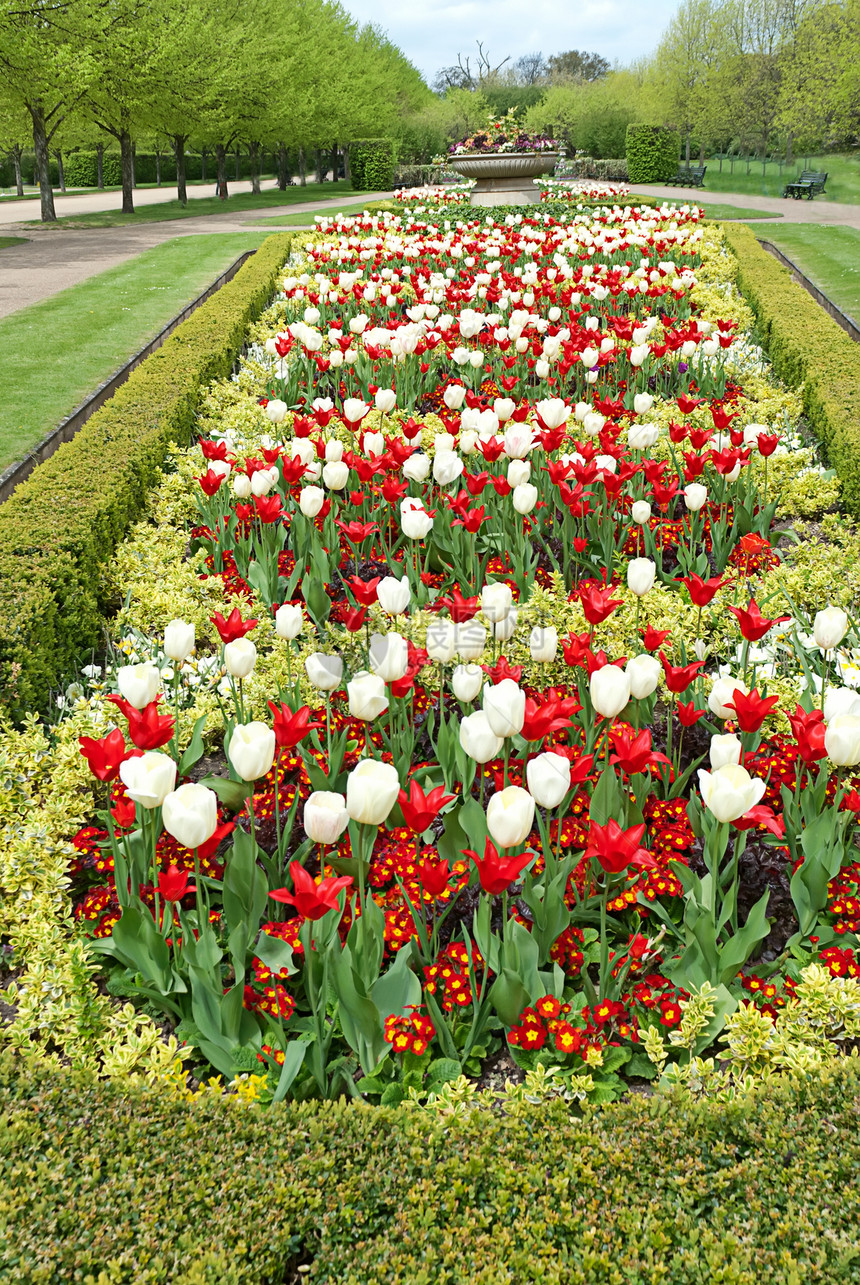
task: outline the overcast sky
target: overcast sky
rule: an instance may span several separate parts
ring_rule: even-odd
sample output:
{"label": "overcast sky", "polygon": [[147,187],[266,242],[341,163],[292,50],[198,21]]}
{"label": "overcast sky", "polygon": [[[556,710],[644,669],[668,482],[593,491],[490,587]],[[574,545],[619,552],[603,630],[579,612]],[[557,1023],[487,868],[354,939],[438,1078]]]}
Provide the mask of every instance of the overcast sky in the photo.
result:
{"label": "overcast sky", "polygon": [[474,53],[476,39],[481,39],[495,64],[509,53],[513,62],[519,55],[541,51],[545,56],[575,48],[599,53],[612,62],[626,63],[654,49],[679,0],[655,0],[645,5],[639,0],[580,0],[573,4],[560,0],[414,0],[344,0],[345,7],[360,21],[378,23],[431,83],[440,67],[455,63],[458,53]]}

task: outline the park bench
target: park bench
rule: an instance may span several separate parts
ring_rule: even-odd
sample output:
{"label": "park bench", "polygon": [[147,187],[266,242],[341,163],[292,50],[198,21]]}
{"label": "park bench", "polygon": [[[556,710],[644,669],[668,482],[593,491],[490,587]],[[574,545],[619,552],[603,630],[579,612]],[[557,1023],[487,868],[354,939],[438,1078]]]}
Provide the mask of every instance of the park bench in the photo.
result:
{"label": "park bench", "polygon": [[704,186],[704,177],[708,166],[702,165],[697,167],[679,167],[678,171],[675,177],[672,181],[672,185],[699,187]]}
{"label": "park bench", "polygon": [[811,201],[816,194],[824,194],[826,182],[828,176],[827,172],[822,172],[805,170],[794,180],[786,184],[783,193],[784,198],[790,196],[797,200],[805,196]]}

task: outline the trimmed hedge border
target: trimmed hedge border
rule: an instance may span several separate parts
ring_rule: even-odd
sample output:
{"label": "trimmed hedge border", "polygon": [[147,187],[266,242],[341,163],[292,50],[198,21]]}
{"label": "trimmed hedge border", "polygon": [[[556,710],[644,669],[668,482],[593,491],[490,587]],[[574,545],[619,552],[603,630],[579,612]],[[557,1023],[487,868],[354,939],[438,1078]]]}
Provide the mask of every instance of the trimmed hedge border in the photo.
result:
{"label": "trimmed hedge border", "polygon": [[749,227],[733,224],[721,225],[728,247],[739,263],[737,284],[755,313],[765,347],[776,372],[787,384],[802,385],[803,410],[820,442],[828,462],[835,468],[841,481],[843,501],[852,514],[860,519],[860,346],[841,329],[800,285],[793,281],[788,270],[764,250]]}
{"label": "trimmed hedge border", "polygon": [[578,1117],[560,1100],[507,1115],[482,1108],[456,1116],[337,1103],[308,1103],[261,1110],[210,1098],[189,1104],[167,1097],[164,1088],[133,1089],[5,1054],[0,1063],[0,1276],[21,1285],[161,1285],[269,1285],[306,1279],[333,1285],[699,1285],[706,1279],[730,1285],[820,1285],[860,1279],[856,1231],[860,1215],[859,1060],[855,1057],[806,1080],[764,1086],[756,1095],[725,1104],[663,1096],[637,1097]]}
{"label": "trimmed hedge border", "polygon": [[212,380],[228,374],[245,341],[247,326],[261,314],[270,300],[292,244],[292,233],[269,237],[235,277],[176,329],[160,349],[143,362],[104,407],[94,414],[76,436],[35,471],[0,508],[0,706],[17,718],[45,707],[50,688],[70,672],[81,654],[98,643],[106,605],[100,595],[100,568],[141,513],[170,443],[190,441],[203,388]]}

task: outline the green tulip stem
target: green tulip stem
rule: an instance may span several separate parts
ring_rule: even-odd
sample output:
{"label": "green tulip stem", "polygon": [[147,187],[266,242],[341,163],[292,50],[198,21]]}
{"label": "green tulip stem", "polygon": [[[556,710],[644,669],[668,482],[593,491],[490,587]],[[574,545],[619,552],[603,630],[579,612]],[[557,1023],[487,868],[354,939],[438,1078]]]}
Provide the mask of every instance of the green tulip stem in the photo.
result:
{"label": "green tulip stem", "polygon": [[600,901],[600,954],[599,977],[599,997],[601,1001],[605,998],[608,979],[608,965],[609,947],[607,931],[607,913],[609,882],[608,874],[604,873],[603,886]]}

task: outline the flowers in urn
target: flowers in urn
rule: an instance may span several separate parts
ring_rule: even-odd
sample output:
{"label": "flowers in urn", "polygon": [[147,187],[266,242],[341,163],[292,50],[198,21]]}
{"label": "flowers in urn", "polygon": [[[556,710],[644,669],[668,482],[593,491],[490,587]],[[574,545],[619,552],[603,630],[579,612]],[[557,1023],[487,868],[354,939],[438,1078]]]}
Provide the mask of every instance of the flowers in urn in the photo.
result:
{"label": "flowers in urn", "polygon": [[490,117],[487,125],[473,135],[449,146],[449,155],[456,156],[471,153],[545,153],[559,151],[562,145],[559,141],[543,134],[532,134],[524,131],[517,117],[516,110],[512,108],[502,117]]}

